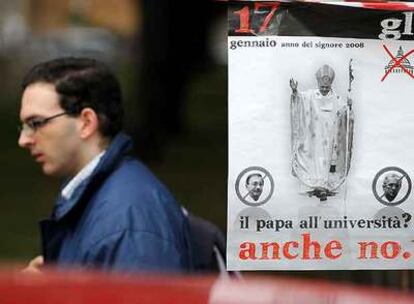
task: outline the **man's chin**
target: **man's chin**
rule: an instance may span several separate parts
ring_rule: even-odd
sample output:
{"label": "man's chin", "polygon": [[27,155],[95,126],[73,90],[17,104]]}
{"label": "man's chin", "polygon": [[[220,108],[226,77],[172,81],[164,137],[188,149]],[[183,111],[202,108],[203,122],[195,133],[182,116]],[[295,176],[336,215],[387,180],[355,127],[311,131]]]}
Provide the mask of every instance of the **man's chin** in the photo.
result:
{"label": "man's chin", "polygon": [[251,195],[251,196],[255,202],[256,201],[259,199],[260,195],[261,194],[257,195]]}
{"label": "man's chin", "polygon": [[389,202],[391,202],[396,198],[397,194],[387,194],[386,197]]}
{"label": "man's chin", "polygon": [[44,163],[43,165],[42,163],[42,169],[43,173],[47,176],[55,177],[59,177],[60,176],[58,172],[54,167]]}

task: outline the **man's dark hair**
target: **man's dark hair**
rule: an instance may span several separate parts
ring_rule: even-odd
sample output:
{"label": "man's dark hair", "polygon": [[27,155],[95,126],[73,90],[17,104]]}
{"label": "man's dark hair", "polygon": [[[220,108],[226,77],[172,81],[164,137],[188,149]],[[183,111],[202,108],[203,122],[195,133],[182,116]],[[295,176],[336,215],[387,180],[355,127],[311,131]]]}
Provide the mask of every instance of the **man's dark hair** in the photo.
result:
{"label": "man's dark hair", "polygon": [[93,59],[84,58],[64,57],[37,64],[27,73],[22,82],[22,90],[34,83],[43,82],[53,84],[60,97],[60,105],[70,116],[78,116],[82,110],[87,107],[91,108],[97,113],[99,121],[99,130],[102,135],[106,137],[112,137],[118,133],[122,128],[123,114],[121,89],[118,81],[115,76],[105,64]]}
{"label": "man's dark hair", "polygon": [[257,173],[253,173],[249,175],[246,179],[246,184],[247,186],[250,182],[250,179],[255,176],[256,176],[262,179],[263,181],[263,176],[261,174]]}

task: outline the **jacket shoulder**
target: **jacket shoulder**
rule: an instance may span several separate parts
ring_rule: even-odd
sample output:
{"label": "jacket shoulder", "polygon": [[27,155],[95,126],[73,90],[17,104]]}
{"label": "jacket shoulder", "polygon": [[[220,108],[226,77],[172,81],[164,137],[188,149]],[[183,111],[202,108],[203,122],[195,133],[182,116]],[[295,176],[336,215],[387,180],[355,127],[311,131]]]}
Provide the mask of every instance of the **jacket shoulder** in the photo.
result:
{"label": "jacket shoulder", "polygon": [[118,231],[126,230],[143,231],[156,235],[164,239],[171,239],[175,234],[180,233],[183,226],[184,217],[181,208],[168,190],[147,168],[138,161],[134,159],[126,159],[109,175],[99,188],[95,189],[96,193],[89,203],[90,207],[89,214],[90,221],[94,223],[93,231],[95,231],[93,238],[100,238],[105,235]]}

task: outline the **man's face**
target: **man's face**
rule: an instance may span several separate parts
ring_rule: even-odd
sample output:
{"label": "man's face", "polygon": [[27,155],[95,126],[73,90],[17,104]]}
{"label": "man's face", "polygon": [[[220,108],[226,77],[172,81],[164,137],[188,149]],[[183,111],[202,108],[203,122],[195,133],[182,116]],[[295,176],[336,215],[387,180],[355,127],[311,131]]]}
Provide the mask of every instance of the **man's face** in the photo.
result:
{"label": "man's face", "polygon": [[389,202],[391,202],[395,199],[399,192],[401,188],[401,182],[394,179],[389,181],[388,180],[384,181],[383,185],[383,189],[385,194],[385,196]]}
{"label": "man's face", "polygon": [[331,85],[329,85],[319,84],[319,90],[322,95],[325,96],[331,91]]}
{"label": "man's face", "polygon": [[258,200],[263,191],[264,182],[262,177],[258,175],[255,175],[251,176],[246,184],[246,187],[249,192],[249,195],[256,201]]}
{"label": "man's face", "polygon": [[[27,127],[20,133],[18,143],[20,147],[28,149],[31,154],[42,167],[43,172],[47,175],[54,176],[71,176],[80,170],[80,148],[79,127],[77,123],[77,119],[66,115],[62,115],[51,120],[36,130],[33,130]],[[23,93],[20,112],[20,119],[23,124],[33,119],[40,119],[50,117],[64,112],[59,103],[59,97],[55,89],[53,84],[41,83],[35,83],[28,86]]]}

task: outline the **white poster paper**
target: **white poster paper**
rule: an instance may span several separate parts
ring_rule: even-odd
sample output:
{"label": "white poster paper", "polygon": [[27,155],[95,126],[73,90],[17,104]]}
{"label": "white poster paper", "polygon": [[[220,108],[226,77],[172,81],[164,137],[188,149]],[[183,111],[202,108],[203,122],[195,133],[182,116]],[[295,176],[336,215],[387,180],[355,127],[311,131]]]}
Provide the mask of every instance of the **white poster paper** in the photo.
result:
{"label": "white poster paper", "polygon": [[353,7],[313,3],[237,2],[230,6],[228,47],[229,59],[229,167],[228,190],[228,270],[410,269],[414,267],[414,236],[413,232],[414,196],[412,192],[412,179],[414,175],[414,73],[413,12],[409,6],[395,9]]}

